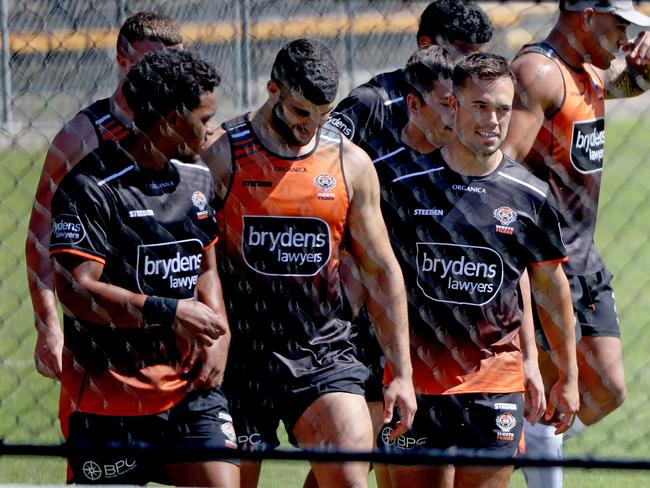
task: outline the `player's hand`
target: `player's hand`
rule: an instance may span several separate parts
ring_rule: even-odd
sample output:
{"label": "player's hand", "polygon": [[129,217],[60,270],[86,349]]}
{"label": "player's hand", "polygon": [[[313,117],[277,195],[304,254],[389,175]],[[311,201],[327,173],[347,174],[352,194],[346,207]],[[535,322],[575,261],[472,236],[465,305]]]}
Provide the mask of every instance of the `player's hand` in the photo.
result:
{"label": "player's hand", "polygon": [[203,303],[195,300],[179,300],[176,312],[176,320],[174,324],[174,331],[181,337],[192,343],[196,342],[201,345],[209,346],[222,335],[228,331],[227,320],[222,316],[214,312],[210,307]]}
{"label": "player's hand", "polygon": [[37,337],[34,354],[35,365],[38,372],[43,376],[55,379],[60,379],[62,372],[62,353],[64,340],[58,317],[54,316],[49,321],[47,325],[41,323],[37,325]]}
{"label": "player's hand", "polygon": [[394,408],[399,407],[400,419],[397,423],[396,427],[391,434],[391,439],[396,439],[401,435],[408,431],[412,426],[417,406],[415,394],[411,377],[406,378],[395,377],[386,388],[384,394],[384,407],[383,420],[384,424],[390,423],[393,417]]}
{"label": "player's hand", "polygon": [[631,42],[629,42],[622,47],[622,51],[626,53],[625,58],[628,64],[644,76],[647,81],[650,74],[650,31],[643,31],[636,36]]}
{"label": "player's hand", "polygon": [[537,359],[536,357],[529,360],[524,360],[525,396],[525,403],[524,410],[526,418],[532,425],[536,424],[541,419],[545,412],[546,408],[546,402],[544,386]]}
{"label": "player's hand", "polygon": [[226,336],[223,336],[213,342],[211,346],[199,345],[194,347],[183,368],[183,375],[189,380],[188,392],[197,389],[210,389],[220,386],[223,381],[224,373],[226,366],[229,342]]}
{"label": "player's hand", "polygon": [[545,420],[550,421],[556,427],[555,434],[559,434],[568,430],[572,424],[579,409],[580,401],[577,380],[570,381],[559,379],[553,386],[550,393],[548,405],[545,415]]}

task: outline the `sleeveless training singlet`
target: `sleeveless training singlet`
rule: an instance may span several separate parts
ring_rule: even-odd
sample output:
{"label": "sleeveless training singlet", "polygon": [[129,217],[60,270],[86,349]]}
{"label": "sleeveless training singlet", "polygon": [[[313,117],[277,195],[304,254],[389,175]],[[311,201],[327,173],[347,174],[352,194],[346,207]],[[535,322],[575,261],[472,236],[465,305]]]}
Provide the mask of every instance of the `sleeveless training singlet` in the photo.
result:
{"label": "sleeveless training singlet", "polygon": [[339,268],[339,250],[345,229],[349,200],[341,159],[341,137],[338,131],[325,127],[320,129],[315,147],[309,154],[295,158],[281,157],[264,147],[254,133],[248,118],[244,116],[224,124],[230,141],[233,158],[233,176],[229,192],[217,219],[220,226],[219,260],[223,278],[224,293],[233,334],[229,359],[234,368],[244,368],[254,375],[268,369],[298,378],[320,371],[326,374],[344,356],[349,358],[350,313],[343,298]]}
{"label": "sleeveless training singlet", "polygon": [[531,150],[523,162],[531,168],[536,175],[549,184],[558,206],[563,237],[570,259],[565,266],[566,274],[587,275],[600,271],[604,264],[594,245],[594,236],[604,155],[605,132],[604,109],[605,90],[602,82],[588,65],[581,71],[570,68],[548,44],[525,46],[519,54],[536,53],[546,56],[556,64],[562,75],[565,91],[563,103],[556,111],[547,116]]}

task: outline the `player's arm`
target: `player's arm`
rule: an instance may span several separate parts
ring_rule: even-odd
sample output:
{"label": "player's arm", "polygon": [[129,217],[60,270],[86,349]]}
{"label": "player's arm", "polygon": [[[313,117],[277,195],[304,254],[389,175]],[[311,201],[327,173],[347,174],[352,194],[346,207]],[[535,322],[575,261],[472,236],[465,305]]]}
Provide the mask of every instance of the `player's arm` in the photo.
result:
{"label": "player's arm", "polygon": [[534,424],[541,419],[544,414],[546,407],[546,401],[543,381],[539,367],[534,325],[533,312],[533,306],[531,298],[531,290],[528,272],[524,272],[519,284],[522,297],[523,307],[523,312],[522,325],[519,333],[524,365],[525,391],[525,412],[527,420],[532,424]]}
{"label": "player's arm", "polygon": [[572,300],[568,281],[560,262],[549,262],[531,266],[529,270],[533,295],[537,304],[537,308],[544,332],[549,342],[556,367],[558,371],[558,380],[551,389],[548,408],[544,417],[549,421],[557,411],[559,415],[556,424],[556,433],[564,432],[570,427],[579,408],[578,373],[576,358],[576,344]]}
{"label": "player's arm", "polygon": [[517,82],[511,120],[506,138],[501,148],[504,152],[517,161],[523,161],[531,150],[538,133],[544,122],[545,115],[561,105],[564,94],[564,87],[561,74],[552,61],[537,53],[529,53],[518,58],[512,63],[512,68],[517,78]]}
{"label": "player's arm", "polygon": [[416,408],[415,396],[412,381],[412,368],[410,359],[406,293],[401,269],[393,253],[380,208],[380,195],[378,177],[367,154],[349,141],[343,140],[343,159],[351,196],[348,223],[352,254],[359,269],[367,291],[367,308],[377,333],[377,338],[394,375],[385,392],[384,421],[388,422],[392,419],[393,406],[400,407],[401,425],[394,435],[399,435],[410,428]]}
{"label": "player's arm", "polygon": [[607,98],[624,98],[636,96],[642,94],[650,88],[650,32],[644,30],[631,42],[622,47],[627,55],[614,59],[609,69],[605,71],[597,70],[599,73],[605,85],[606,93]]}
{"label": "player's arm", "polygon": [[63,177],[79,160],[97,147],[97,137],[89,119],[84,115],[77,115],[56,135],[46,155],[37,188],[28,228],[28,234],[25,245],[28,284],[34,312],[37,339],[34,355],[37,370],[45,376],[59,378],[61,373],[63,338],[57,313],[54,289],[54,270],[48,254],[51,229],[51,203],[52,197]]}
{"label": "player's arm", "polygon": [[214,131],[208,139],[204,150],[201,154],[201,158],[209,168],[214,180],[217,197],[223,201],[226,197],[229,190],[231,181],[233,174],[232,158],[229,140],[226,131],[220,127]]}
{"label": "player's arm", "polygon": [[216,254],[213,246],[205,251],[201,264],[201,272],[197,285],[197,300],[206,305],[218,316],[224,333],[210,345],[201,345],[195,348],[194,353],[185,367],[185,372],[191,374],[193,380],[190,386],[191,389],[198,388],[206,389],[216,387],[222,383],[226,365],[231,336],[227,318],[220,279],[218,274]]}

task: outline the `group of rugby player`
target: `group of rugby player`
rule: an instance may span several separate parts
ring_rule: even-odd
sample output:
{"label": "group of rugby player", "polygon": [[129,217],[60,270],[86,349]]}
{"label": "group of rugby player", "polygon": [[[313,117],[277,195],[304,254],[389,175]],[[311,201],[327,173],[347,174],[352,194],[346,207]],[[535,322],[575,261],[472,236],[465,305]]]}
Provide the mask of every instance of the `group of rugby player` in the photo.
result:
{"label": "group of rugby player", "polygon": [[[609,274],[592,243],[603,162],[605,98],[635,96],[650,86],[650,36],[645,31],[628,41],[628,25],[650,26],[650,20],[626,1],[563,0],[555,27],[543,42],[523,47],[511,65],[501,56],[482,52],[492,36],[491,22],[475,2],[433,1],[419,20],[418,47],[404,69],[379,75],[351,92],[335,109],[339,69],[326,46],[305,38],[287,43],[277,55],[266,87],[268,98],[260,108],[212,129],[219,74],[196,54],[183,50],[180,29],[169,18],[144,11],[127,19],[118,36],[117,61],[124,76],[113,95],[84,109],[54,137],[37,191],[27,242],[27,266],[38,335],[35,354],[38,371],[61,381],[60,419],[65,437],[73,446],[100,441],[187,448],[159,458],[77,452],[69,460],[69,481],[85,483],[145,483],[152,480],[190,486],[257,486],[261,463],[193,455],[190,448],[211,445],[253,450],[277,448],[280,419],[297,447],[352,450],[436,448],[477,449],[512,457],[520,450],[525,417],[527,454],[557,458],[565,431],[596,422],[623,403],[626,394],[620,335]],[[376,466],[378,486],[507,486],[513,467],[395,466]],[[314,463],[305,486],[367,486],[369,465],[365,462]],[[561,469],[526,469],[528,486],[562,486]],[[55,303],[54,287],[65,314],[60,328]]]}

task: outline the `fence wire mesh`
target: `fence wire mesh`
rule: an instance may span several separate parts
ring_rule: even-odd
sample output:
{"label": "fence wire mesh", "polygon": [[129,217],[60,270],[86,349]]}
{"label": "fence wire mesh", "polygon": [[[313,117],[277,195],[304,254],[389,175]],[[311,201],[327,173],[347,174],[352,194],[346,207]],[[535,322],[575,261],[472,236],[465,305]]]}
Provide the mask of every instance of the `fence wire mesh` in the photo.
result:
{"label": "fence wire mesh", "polygon": [[[182,0],[120,0],[97,2],[78,0],[2,0],[7,31],[3,33],[3,123],[0,138],[0,329],[0,438],[6,442],[45,443],[62,440],[56,416],[58,384],[37,375],[33,365],[34,321],[25,277],[24,244],[36,183],[41,171],[44,154],[55,133],[80,110],[93,101],[111,95],[119,75],[115,60],[115,39],[123,19],[140,10],[153,10],[170,16],[182,26],[186,45],[200,52],[218,68],[224,78],[217,92],[219,123],[263,103],[265,87],[276,52],[289,39],[305,36],[315,37],[331,47],[342,71],[339,99],[376,74],[403,66],[416,47],[415,36],[419,16],[428,2],[377,0]],[[631,100],[607,102],[607,127],[606,162],[596,241],[613,275],[622,330],[629,395],[623,406],[598,424],[567,444],[568,452],[575,455],[648,458],[650,447],[650,378],[648,374],[650,342],[650,245],[648,241],[650,178],[647,161],[650,153],[650,94]],[[488,50],[512,58],[522,44],[545,37],[557,17],[557,3],[513,2],[480,2],[496,29]],[[650,14],[650,5],[640,4],[640,10]]]}

